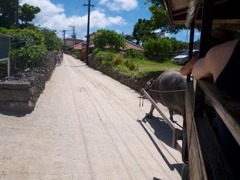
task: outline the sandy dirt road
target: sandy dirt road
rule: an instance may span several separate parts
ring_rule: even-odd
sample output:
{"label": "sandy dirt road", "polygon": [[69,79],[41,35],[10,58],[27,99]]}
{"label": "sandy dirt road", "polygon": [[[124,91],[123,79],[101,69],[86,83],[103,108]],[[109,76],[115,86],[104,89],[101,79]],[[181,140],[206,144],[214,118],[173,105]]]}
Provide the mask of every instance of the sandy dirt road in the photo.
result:
{"label": "sandy dirt road", "polygon": [[172,132],[165,122],[161,120],[161,116],[156,111],[154,114],[156,118],[150,119],[143,119],[150,108],[150,102],[146,99],[143,106],[139,108],[139,93],[118,82],[96,70],[91,69],[82,62],[71,57],[65,54],[63,63],[55,69],[50,80],[47,83],[44,91],[39,98],[34,111],[29,114],[0,113],[0,179],[15,180],[160,180],[177,180],[181,179],[181,169],[182,165],[181,154],[171,147]]}

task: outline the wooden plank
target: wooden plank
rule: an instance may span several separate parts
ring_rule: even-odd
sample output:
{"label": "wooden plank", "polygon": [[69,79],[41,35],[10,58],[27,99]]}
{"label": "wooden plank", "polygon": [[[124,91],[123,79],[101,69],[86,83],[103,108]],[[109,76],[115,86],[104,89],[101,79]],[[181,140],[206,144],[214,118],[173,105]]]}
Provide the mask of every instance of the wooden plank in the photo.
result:
{"label": "wooden plank", "polygon": [[150,101],[155,108],[160,114],[167,123],[172,130],[173,132],[172,143],[172,147],[180,151],[180,152],[182,151],[181,146],[179,146],[177,142],[178,138],[178,134],[179,135],[181,131],[178,126],[174,123],[168,118],[165,115],[161,110],[157,104],[151,97],[144,89],[141,89],[141,90],[144,94],[146,98]]}
{"label": "wooden plank", "polygon": [[193,86],[192,82],[188,82],[187,85],[185,97],[186,109],[186,130],[187,146],[189,154],[188,153],[190,179],[195,179],[196,177],[194,176],[198,176],[198,178],[202,180],[207,178],[205,177],[207,177],[204,164],[202,158],[201,152],[198,140],[198,136],[197,134],[196,127],[193,120],[193,114],[194,102],[195,98],[194,97]]}
{"label": "wooden plank", "polygon": [[179,129],[177,128],[173,130],[172,143],[172,147],[177,150],[181,153],[182,153],[182,145],[180,145],[178,144],[179,136],[181,133],[182,135],[182,131]]}
{"label": "wooden plank", "polygon": [[229,96],[226,93],[219,90],[210,81],[204,80],[199,80],[199,83],[201,87],[209,101],[220,116],[234,137],[240,146],[240,123],[239,125],[240,119],[240,103]]}
{"label": "wooden plank", "polygon": [[[240,25],[240,19],[214,19],[213,22],[213,24],[218,25],[229,25],[234,26],[235,24],[238,28]],[[173,20],[173,24],[180,25],[184,25],[186,22],[186,20],[184,19],[182,20]],[[202,24],[202,20],[197,20],[196,19],[195,24]]]}
{"label": "wooden plank", "polygon": [[215,134],[212,128],[210,123],[205,114],[201,117],[202,116],[197,116],[193,114],[194,94],[192,86],[188,86],[186,93],[186,115],[187,123],[186,121],[187,136],[189,152],[189,161],[190,175],[190,179],[202,179],[200,180],[209,179],[234,179],[232,174],[226,162],[224,157],[220,146],[218,142]]}
{"label": "wooden plank", "polygon": [[166,121],[172,130],[178,129],[177,125],[175,124],[170,120],[165,115],[161,110],[157,104],[151,97],[144,89],[140,90],[143,92],[146,97],[152,104],[155,108],[160,114],[163,118],[165,121],[166,119]]}
{"label": "wooden plank", "polygon": [[206,115],[202,116],[204,117],[195,117],[194,120],[197,132],[199,143],[201,149],[202,161],[200,162],[204,162],[204,165],[207,176],[207,179],[213,179],[217,180],[222,179],[230,180],[234,178],[222,152],[220,145],[209,121]]}

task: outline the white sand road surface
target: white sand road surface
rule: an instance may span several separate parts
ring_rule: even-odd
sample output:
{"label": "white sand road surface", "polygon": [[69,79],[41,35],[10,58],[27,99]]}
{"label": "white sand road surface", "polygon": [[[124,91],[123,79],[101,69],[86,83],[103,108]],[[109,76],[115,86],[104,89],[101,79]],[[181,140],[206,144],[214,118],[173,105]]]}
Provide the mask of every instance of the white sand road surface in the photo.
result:
{"label": "white sand road surface", "polygon": [[139,93],[103,74],[86,66],[82,61],[75,59],[68,55],[64,55],[63,63],[55,69],[50,80],[46,84],[45,89],[39,98],[34,111],[28,114],[23,114],[0,112],[0,179],[15,180],[161,180],[177,180],[181,179],[181,170],[182,164],[181,153],[171,147],[172,132],[168,125],[162,120],[159,112],[154,112],[155,118],[149,119],[143,119],[150,108],[150,102],[146,99],[143,106],[139,107]]}

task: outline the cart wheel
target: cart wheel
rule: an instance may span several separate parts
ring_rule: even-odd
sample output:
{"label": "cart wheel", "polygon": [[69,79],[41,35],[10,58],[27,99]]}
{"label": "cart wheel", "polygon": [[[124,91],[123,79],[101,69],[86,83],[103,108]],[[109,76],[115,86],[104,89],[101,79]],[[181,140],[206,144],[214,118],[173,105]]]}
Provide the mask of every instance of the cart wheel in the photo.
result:
{"label": "cart wheel", "polygon": [[181,171],[182,180],[189,180],[190,179],[189,176],[189,165],[185,163],[184,163],[182,167],[182,173]]}

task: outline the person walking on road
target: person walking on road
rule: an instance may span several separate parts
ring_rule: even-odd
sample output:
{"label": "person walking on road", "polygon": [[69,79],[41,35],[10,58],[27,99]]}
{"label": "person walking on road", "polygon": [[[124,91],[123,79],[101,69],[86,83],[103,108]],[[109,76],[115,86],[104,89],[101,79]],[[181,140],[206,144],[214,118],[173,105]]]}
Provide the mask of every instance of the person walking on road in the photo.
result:
{"label": "person walking on road", "polygon": [[61,65],[61,54],[58,50],[56,58],[56,62],[57,60],[56,65]]}
{"label": "person walking on road", "polygon": [[63,49],[61,52],[60,59],[61,63],[63,61],[64,53]]}

